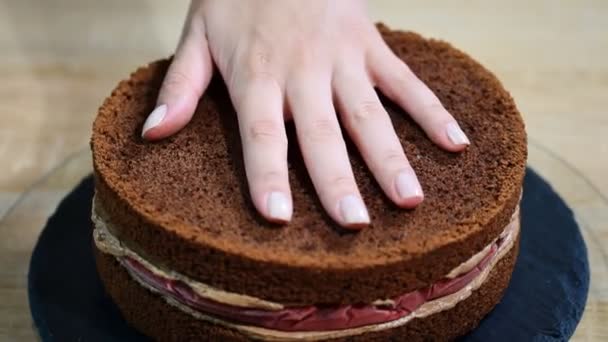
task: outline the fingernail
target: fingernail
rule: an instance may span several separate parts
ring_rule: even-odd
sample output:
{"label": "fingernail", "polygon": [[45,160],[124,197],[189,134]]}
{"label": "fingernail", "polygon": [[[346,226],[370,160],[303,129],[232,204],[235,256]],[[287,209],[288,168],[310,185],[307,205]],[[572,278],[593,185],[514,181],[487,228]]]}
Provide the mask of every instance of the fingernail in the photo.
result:
{"label": "fingernail", "polygon": [[268,214],[271,218],[282,221],[290,221],[292,214],[292,207],[291,202],[286,194],[279,192],[271,192],[268,196],[267,202]]}
{"label": "fingernail", "polygon": [[366,224],[370,222],[369,216],[364,204],[360,198],[356,196],[352,195],[348,195],[340,201],[340,208],[341,214],[345,223],[350,224]]}
{"label": "fingernail", "polygon": [[142,133],[142,137],[144,137],[147,131],[159,125],[163,120],[166,114],[167,110],[167,105],[163,104],[155,108],[150,114],[146,120],[143,126]]}
{"label": "fingernail", "polygon": [[399,173],[395,180],[395,183],[398,195],[403,199],[415,198],[419,197],[423,197],[422,189],[417,179],[414,174],[404,171]]}
{"label": "fingernail", "polygon": [[465,134],[461,129],[457,123],[453,122],[447,125],[447,133],[448,137],[453,144],[458,145],[469,145],[470,141],[469,140]]}

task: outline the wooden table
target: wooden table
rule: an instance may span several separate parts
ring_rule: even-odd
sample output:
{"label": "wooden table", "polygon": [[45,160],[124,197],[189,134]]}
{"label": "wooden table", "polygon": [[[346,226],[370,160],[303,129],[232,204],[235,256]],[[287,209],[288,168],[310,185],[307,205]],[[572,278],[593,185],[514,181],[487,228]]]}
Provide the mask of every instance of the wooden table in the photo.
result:
{"label": "wooden table", "polygon": [[[30,253],[40,230],[62,196],[90,170],[90,160],[87,152],[91,123],[99,105],[115,84],[138,65],[170,54],[176,42],[187,3],[163,1],[25,0],[0,0],[0,193],[0,340],[34,340],[36,335],[31,325],[26,293],[26,275]],[[573,339],[577,341],[608,340],[608,207],[608,37],[608,1],[444,1],[373,1],[373,16],[395,27],[416,30],[426,35],[445,39],[469,53],[497,74],[511,92],[525,118],[530,138],[530,164],[550,182],[576,212],[589,248],[592,280],[586,311]]]}

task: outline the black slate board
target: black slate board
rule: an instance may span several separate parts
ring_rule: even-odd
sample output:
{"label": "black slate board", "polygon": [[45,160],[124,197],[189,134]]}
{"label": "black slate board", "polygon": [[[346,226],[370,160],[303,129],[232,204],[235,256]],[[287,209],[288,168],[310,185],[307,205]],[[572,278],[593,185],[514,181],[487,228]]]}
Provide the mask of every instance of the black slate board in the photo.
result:
{"label": "black slate board", "polygon": [[[520,253],[510,285],[502,301],[481,323],[478,327],[460,341],[565,341],[571,336],[582,314],[587,296],[589,284],[589,269],[586,248],[572,212],[545,181],[528,168],[524,186],[524,193],[522,201],[522,232]],[[93,181],[90,175],[64,199],[46,225],[33,252],[28,277],[28,288],[30,307],[35,324],[43,341],[145,341],[148,340],[126,324],[115,306],[105,293],[96,272],[92,252],[90,213],[93,190]]]}

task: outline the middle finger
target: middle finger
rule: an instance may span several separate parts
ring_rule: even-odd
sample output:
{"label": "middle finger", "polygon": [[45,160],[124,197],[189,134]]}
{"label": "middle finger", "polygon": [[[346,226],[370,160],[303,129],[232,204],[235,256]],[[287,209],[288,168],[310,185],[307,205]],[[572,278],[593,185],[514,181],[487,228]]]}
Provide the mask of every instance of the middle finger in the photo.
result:
{"label": "middle finger", "polygon": [[303,73],[294,77],[288,82],[286,91],[289,104],[293,117],[300,147],[306,166],[316,191],[325,209],[334,220],[343,226],[349,228],[359,228],[369,223],[369,216],[360,194],[353,175],[346,148],[332,101],[330,76],[325,77],[319,76],[320,71]]}

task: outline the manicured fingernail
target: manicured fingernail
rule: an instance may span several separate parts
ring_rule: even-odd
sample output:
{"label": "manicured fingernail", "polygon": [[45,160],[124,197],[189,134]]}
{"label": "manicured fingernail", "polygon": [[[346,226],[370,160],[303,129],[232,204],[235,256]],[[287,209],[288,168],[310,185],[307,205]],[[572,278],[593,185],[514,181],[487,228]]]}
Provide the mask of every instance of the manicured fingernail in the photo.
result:
{"label": "manicured fingernail", "polygon": [[147,131],[159,125],[163,120],[167,112],[167,105],[163,104],[155,108],[150,114],[146,120],[143,126],[142,133],[142,137],[144,137]]}
{"label": "manicured fingernail", "polygon": [[395,180],[395,183],[398,195],[403,199],[418,198],[422,198],[423,194],[422,189],[417,179],[414,174],[409,172],[404,171],[399,173]]}
{"label": "manicured fingernail", "polygon": [[457,123],[453,122],[448,124],[446,128],[448,137],[453,144],[458,145],[469,145],[470,141],[469,140],[465,134],[461,129]]}
{"label": "manicured fingernail", "polygon": [[341,214],[345,223],[350,224],[368,224],[370,221],[368,213],[366,208],[364,204],[360,198],[356,196],[352,195],[348,195],[343,198],[340,202],[340,208]]}
{"label": "manicured fingernail", "polygon": [[268,214],[271,218],[282,221],[290,221],[292,214],[292,207],[291,202],[286,194],[279,192],[272,192],[268,195],[267,204]]}

